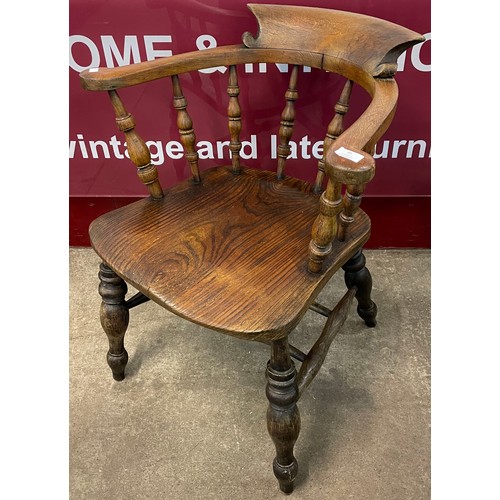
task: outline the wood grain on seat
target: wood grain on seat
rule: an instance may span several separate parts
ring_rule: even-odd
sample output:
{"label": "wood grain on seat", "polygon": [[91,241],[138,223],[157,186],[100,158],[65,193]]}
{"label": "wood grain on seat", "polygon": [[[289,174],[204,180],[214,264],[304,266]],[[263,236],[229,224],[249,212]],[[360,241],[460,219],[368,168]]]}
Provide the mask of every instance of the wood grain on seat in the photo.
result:
{"label": "wood grain on seat", "polygon": [[104,215],[92,223],[90,230],[92,244],[97,253],[120,275],[147,296],[179,315],[207,327],[245,338],[273,339],[287,334],[292,326],[296,324],[327,280],[351,255],[354,247],[359,247],[369,238],[369,218],[361,211],[347,241],[336,243],[323,272],[317,275],[307,270],[308,246],[313,222],[318,213],[318,195],[312,194],[312,185],[291,177],[279,182],[274,172],[246,169],[239,175],[232,174],[231,167],[218,167],[204,172],[201,185],[187,180],[166,192],[163,199],[144,199]]}

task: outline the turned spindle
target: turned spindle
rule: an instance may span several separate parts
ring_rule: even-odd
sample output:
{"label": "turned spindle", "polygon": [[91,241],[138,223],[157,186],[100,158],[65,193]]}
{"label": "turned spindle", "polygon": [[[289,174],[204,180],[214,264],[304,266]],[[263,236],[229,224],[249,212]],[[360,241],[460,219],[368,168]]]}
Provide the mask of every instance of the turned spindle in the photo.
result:
{"label": "turned spindle", "polygon": [[195,148],[196,137],[194,132],[192,120],[186,109],[187,107],[187,101],[183,94],[180,82],[178,75],[172,75],[173,93],[173,105],[177,112],[177,125],[180,135],[180,139],[185,151],[185,157],[189,164],[192,173],[193,181],[198,184],[201,180],[198,164],[198,154]]}
{"label": "turned spindle", "polygon": [[150,152],[143,139],[139,136],[135,130],[135,122],[133,116],[127,112],[118,94],[115,90],[108,91],[115,113],[117,126],[119,130],[123,132],[126,138],[127,148],[130,158],[137,168],[137,172],[138,176],[147,187],[152,197],[160,200],[163,196],[163,192],[158,177],[156,166],[152,164]]}
{"label": "turned spindle", "polygon": [[341,183],[329,180],[326,190],[321,194],[319,206],[319,214],[313,224],[312,231],[312,238],[309,247],[309,262],[308,267],[311,272],[317,273],[321,271],[323,262],[331,252],[332,248],[332,242],[337,230],[337,215],[342,208]]}
{"label": "turned spindle", "polygon": [[273,471],[279,482],[280,489],[286,493],[291,493],[294,486],[293,482],[298,472],[298,465],[292,450],[300,432],[300,417],[296,402],[299,396],[297,384],[297,376],[295,367],[291,357],[287,338],[272,341],[271,348],[271,358],[268,363],[266,373],[267,380],[266,393],[269,403],[267,415],[267,423],[268,431],[276,447],[276,456],[273,462]]}
{"label": "turned spindle", "polygon": [[106,334],[109,342],[109,349],[107,355],[107,362],[112,371],[113,378],[118,381],[124,380],[125,375],[125,369],[128,359],[128,354],[124,346],[124,336],[128,326],[129,318],[129,309],[124,298],[127,292],[127,286],[123,279],[118,276],[111,268],[104,263],[100,263],[99,277],[100,281],[98,290],[102,300],[100,311],[100,319],[102,327]]}
{"label": "turned spindle", "polygon": [[285,94],[286,103],[281,116],[279,135],[280,144],[278,146],[278,156],[277,179],[284,179],[284,174],[285,164],[291,150],[289,142],[292,137],[295,117],[295,110],[294,103],[298,97],[298,91],[296,91],[298,71],[298,65],[294,65],[292,69],[288,88]]}
{"label": "turned spindle", "polygon": [[365,187],[364,185],[346,185],[346,191],[343,198],[343,208],[339,216],[339,220],[337,238],[340,241],[345,241],[349,226],[353,223],[355,214],[361,203],[363,194]]}
{"label": "turned spindle", "polygon": [[240,163],[240,152],[242,145],[240,139],[240,132],[242,127],[241,120],[241,110],[238,98],[240,91],[238,84],[237,71],[235,64],[229,67],[229,82],[227,90],[229,97],[229,101],[227,113],[229,121],[228,126],[230,134],[230,143],[229,148],[231,152],[232,170],[234,174],[239,174],[241,170]]}
{"label": "turned spindle", "polygon": [[345,84],[339,99],[334,108],[335,114],[328,126],[327,133],[324,140],[323,147],[323,157],[318,163],[318,173],[314,184],[313,191],[316,195],[321,192],[325,173],[325,154],[327,150],[331,145],[344,131],[343,117],[347,112],[349,108],[349,102],[352,90],[353,83],[350,79]]}

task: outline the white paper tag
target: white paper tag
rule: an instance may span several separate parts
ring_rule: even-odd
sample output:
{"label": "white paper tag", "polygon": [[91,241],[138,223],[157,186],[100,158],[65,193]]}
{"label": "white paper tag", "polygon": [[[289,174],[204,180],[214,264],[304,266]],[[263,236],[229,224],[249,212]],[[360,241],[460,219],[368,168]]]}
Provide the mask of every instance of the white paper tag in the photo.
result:
{"label": "white paper tag", "polygon": [[350,150],[343,147],[341,147],[335,151],[336,154],[340,156],[350,160],[356,163],[358,163],[362,158],[363,160],[363,155]]}
{"label": "white paper tag", "polygon": [[91,68],[90,67],[89,72],[98,72],[99,68]]}

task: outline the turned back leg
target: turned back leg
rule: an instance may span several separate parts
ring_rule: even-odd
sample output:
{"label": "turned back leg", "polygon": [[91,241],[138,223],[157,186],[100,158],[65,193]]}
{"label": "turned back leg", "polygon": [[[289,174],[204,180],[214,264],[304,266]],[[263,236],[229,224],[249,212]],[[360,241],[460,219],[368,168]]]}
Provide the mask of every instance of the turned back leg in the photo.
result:
{"label": "turned back leg", "polygon": [[348,288],[357,287],[356,298],[358,302],[357,312],[364,321],[367,326],[372,327],[376,326],[377,305],[371,300],[372,278],[369,270],[365,267],[366,261],[361,249],[342,267],[345,272],[345,283]]}
{"label": "turned back leg", "polygon": [[107,354],[107,362],[112,371],[113,378],[118,381],[124,380],[125,375],[125,369],[128,359],[128,354],[124,347],[124,337],[129,321],[129,311],[125,301],[125,296],[127,292],[127,286],[123,279],[118,276],[115,272],[104,263],[100,263],[99,280],[100,278],[99,290],[102,300],[100,311],[100,316],[101,324],[107,336],[109,343],[109,350]]}
{"label": "turned back leg", "polygon": [[300,416],[296,403],[298,396],[295,367],[291,359],[287,338],[271,342],[271,358],[268,363],[266,372],[267,378],[266,394],[269,401],[267,416],[267,425],[269,433],[276,447],[276,457],[273,462],[273,471],[279,482],[280,488],[284,493],[291,493],[293,489],[293,482],[298,470],[298,465],[293,453],[293,449],[300,430]]}

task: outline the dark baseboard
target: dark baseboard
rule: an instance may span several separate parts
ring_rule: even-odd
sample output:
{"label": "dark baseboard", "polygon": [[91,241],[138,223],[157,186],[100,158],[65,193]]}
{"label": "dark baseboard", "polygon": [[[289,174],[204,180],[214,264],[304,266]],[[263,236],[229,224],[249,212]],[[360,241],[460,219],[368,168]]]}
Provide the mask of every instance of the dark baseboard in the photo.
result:
{"label": "dark baseboard", "polygon": [[[362,207],[372,219],[372,236],[364,248],[431,248],[431,196],[403,197],[367,197],[363,198]],[[89,223],[102,214],[130,203],[139,199],[139,197],[69,197],[69,245],[75,247],[85,247],[90,246],[88,231]]]}
{"label": "dark baseboard", "polygon": [[401,197],[367,197],[363,197],[362,206],[363,210],[368,214],[372,222],[371,238],[364,248],[431,248],[431,196]]}

